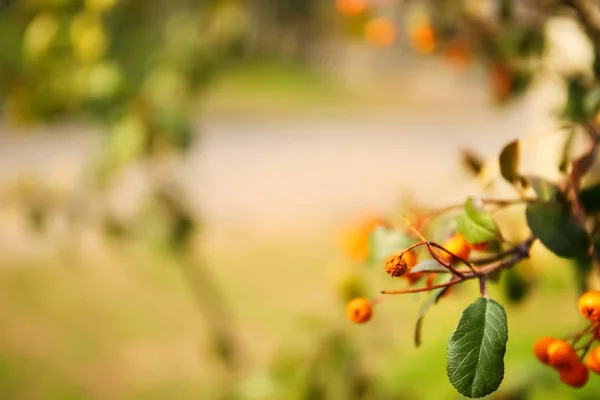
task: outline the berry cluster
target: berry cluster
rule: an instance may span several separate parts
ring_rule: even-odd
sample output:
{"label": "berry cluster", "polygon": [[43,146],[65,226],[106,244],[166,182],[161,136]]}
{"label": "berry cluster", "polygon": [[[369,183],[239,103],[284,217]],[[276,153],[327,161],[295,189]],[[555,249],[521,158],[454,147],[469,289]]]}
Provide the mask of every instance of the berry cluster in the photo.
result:
{"label": "berry cluster", "polygon": [[600,291],[588,291],[581,296],[578,302],[578,306],[580,313],[590,321],[590,325],[583,330],[574,334],[570,337],[565,339],[559,339],[552,337],[542,337],[534,344],[534,353],[539,361],[556,369],[559,373],[561,381],[568,385],[576,388],[583,387],[589,379],[589,370],[600,375],[600,346],[590,350],[594,342],[600,340]]}
{"label": "berry cluster", "polygon": [[[424,289],[433,289],[434,284],[437,273],[433,272],[410,272],[417,263],[418,259],[417,255],[411,248],[391,254],[385,261],[385,269],[386,273],[395,278],[404,278],[411,287],[427,276]],[[472,250],[482,250],[487,247],[487,243],[481,243],[473,244],[469,243],[463,235],[456,233],[440,245],[440,249],[433,249],[434,257],[439,260],[450,265],[468,259]],[[363,323],[367,322],[371,319],[376,301],[370,301],[364,298],[355,298],[348,303],[346,309],[346,315],[353,323]],[[440,297],[447,296],[452,286],[448,286]]]}

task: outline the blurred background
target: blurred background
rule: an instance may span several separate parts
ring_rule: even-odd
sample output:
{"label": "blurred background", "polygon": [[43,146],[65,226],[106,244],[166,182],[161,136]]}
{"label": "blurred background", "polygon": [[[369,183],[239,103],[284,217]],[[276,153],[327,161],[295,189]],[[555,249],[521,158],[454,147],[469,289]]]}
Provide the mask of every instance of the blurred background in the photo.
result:
{"label": "blurred background", "polygon": [[[360,226],[374,217],[392,218],[406,206],[436,207],[455,203],[483,190],[463,163],[467,149],[483,160],[495,158],[505,143],[514,139],[556,131],[556,120],[568,94],[561,73],[584,73],[591,68],[592,49],[572,14],[528,14],[527,1],[423,1],[361,0],[0,0],[0,254],[0,399],[460,399],[445,375],[445,345],[464,307],[479,293],[469,284],[432,309],[425,322],[422,347],[413,346],[413,330],[423,296],[398,296],[379,305],[372,322],[357,327],[346,320],[344,309],[349,293],[370,296],[395,285],[378,266],[367,266],[339,250],[339,237]],[[533,343],[540,335],[564,336],[582,324],[575,311],[576,293],[570,268],[537,246],[527,272],[538,280],[516,296],[501,285],[491,290],[508,308],[510,332],[505,381],[493,399],[598,399],[600,380],[593,376],[584,390],[569,389],[531,355]],[[529,167],[553,179],[556,144],[565,138],[553,134],[528,150]],[[498,19],[500,39],[478,49],[470,45],[484,36],[487,18]],[[539,60],[527,76],[500,61],[518,59],[524,53]],[[453,36],[452,24],[465,16],[480,22],[469,36]],[[445,42],[432,31],[433,23],[443,27]],[[503,19],[512,6],[521,14]]]}

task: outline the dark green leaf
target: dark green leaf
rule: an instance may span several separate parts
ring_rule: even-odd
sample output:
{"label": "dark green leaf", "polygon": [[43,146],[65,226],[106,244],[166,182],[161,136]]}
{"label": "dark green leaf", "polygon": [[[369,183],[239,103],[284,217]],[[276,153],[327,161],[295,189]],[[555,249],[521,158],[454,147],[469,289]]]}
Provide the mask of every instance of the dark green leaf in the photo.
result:
{"label": "dark green leaf", "polygon": [[588,214],[594,214],[600,212],[600,183],[595,184],[595,185],[582,189],[580,193],[580,200],[583,207]]}
{"label": "dark green leaf", "polygon": [[479,398],[487,395],[497,390],[504,378],[504,358],[508,336],[508,330],[506,314],[503,307],[493,300],[485,298],[479,298],[464,310],[456,328],[452,334],[448,344],[448,357],[447,371],[450,382],[460,394],[472,398]]}
{"label": "dark green leaf", "polygon": [[371,234],[369,240],[369,260],[374,263],[383,261],[393,253],[397,251],[405,249],[415,241],[403,231],[386,229],[385,227],[379,225]]}
{"label": "dark green leaf", "polygon": [[512,268],[504,272],[504,290],[507,298],[509,302],[514,303],[519,303],[523,301],[530,292],[531,287],[531,283],[526,279],[522,275],[517,268]]}
{"label": "dark green leaf", "polygon": [[524,55],[529,55],[538,56],[542,54],[544,50],[545,46],[545,39],[543,31],[536,29],[532,29],[527,31],[526,31],[520,44],[520,53]]}
{"label": "dark green leaf", "polygon": [[593,235],[592,240],[593,247],[594,253],[594,257],[596,261],[600,263],[600,232],[597,232]]}
{"label": "dark green leaf", "polygon": [[457,230],[465,237],[468,242],[473,244],[484,243],[496,239],[499,233],[498,227],[489,211],[484,208],[482,204],[477,204],[477,201],[472,197],[468,197],[464,207],[464,213],[459,217],[458,221]]}
{"label": "dark green leaf", "polygon": [[587,90],[582,77],[575,76],[568,79],[567,98],[563,113],[563,117],[574,122],[586,122],[588,114],[586,108],[586,98]]}
{"label": "dark green leaf", "polygon": [[519,141],[515,140],[506,145],[501,152],[499,158],[500,167],[500,171],[502,175],[505,179],[511,183],[516,183],[519,179],[519,175],[518,171],[519,167]]}
{"label": "dark green leaf", "polygon": [[566,205],[555,203],[532,203],[527,206],[526,211],[527,222],[531,231],[542,243],[546,248],[556,255],[563,258],[586,258],[590,244],[590,240],[588,235],[584,228],[579,225],[572,213]]}
{"label": "dark green leaf", "polygon": [[[426,314],[432,306],[436,304],[444,293],[449,289],[447,288],[438,288],[440,289],[435,289],[430,292],[431,293],[427,301],[421,307],[415,328],[415,334],[414,339],[416,347],[419,347],[421,343],[421,334],[423,321]],[[433,283],[436,284],[446,283],[453,279],[453,275],[437,276]]]}
{"label": "dark green leaf", "polygon": [[520,70],[515,72],[513,75],[512,90],[512,95],[520,95],[524,93],[527,89],[532,81],[534,75],[530,71]]}

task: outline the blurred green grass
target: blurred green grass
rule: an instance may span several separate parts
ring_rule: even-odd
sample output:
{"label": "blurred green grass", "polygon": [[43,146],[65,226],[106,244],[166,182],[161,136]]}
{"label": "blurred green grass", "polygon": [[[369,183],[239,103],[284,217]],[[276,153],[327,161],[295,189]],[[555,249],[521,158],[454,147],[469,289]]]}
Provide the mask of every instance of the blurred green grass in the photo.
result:
{"label": "blurred green grass", "polygon": [[[150,253],[123,251],[112,256],[75,259],[43,259],[22,263],[4,261],[0,276],[0,398],[21,399],[176,399],[209,398],[214,381],[214,358],[208,350],[203,324],[177,265]],[[315,337],[307,321],[316,320],[347,333],[356,343],[365,364],[380,386],[404,398],[427,399],[460,399],[447,381],[445,370],[445,351],[446,341],[464,308],[477,294],[476,285],[468,284],[431,310],[425,321],[422,348],[414,349],[412,339],[419,303],[411,296],[391,298],[379,306],[373,322],[356,327],[345,320],[342,303],[337,299],[335,281],[339,260],[331,241],[320,234],[304,240],[251,242],[209,246],[205,252],[206,260],[235,316],[235,331],[243,356],[243,377],[252,377],[263,372],[281,351],[310,349]],[[529,300],[520,306],[510,306],[498,288],[492,288],[492,295],[506,305],[510,329],[505,382],[496,398],[525,398],[508,396],[523,385],[532,384],[530,399],[592,399],[600,392],[600,378],[593,376],[585,389],[575,390],[562,385],[555,373],[535,360],[530,350],[537,337],[544,335],[563,336],[583,325],[576,309],[576,296],[567,265],[542,254],[538,265],[543,267],[540,283]],[[362,270],[373,292],[394,285],[380,270]]]}
{"label": "blurred green grass", "polygon": [[[333,69],[322,69],[291,63],[267,61],[246,61],[223,69],[214,81],[202,100],[202,113],[212,117],[242,118],[265,117],[281,114],[307,116],[316,113],[340,111],[346,113],[388,110],[392,111],[417,109],[421,110],[440,105],[438,101],[431,96],[436,94],[430,90],[428,97],[414,91],[415,87],[410,82],[419,69],[405,70],[403,75],[390,75],[389,71],[379,75],[373,74],[370,78],[359,81],[344,73]],[[453,72],[442,69],[439,73],[446,74],[450,80],[458,78]],[[436,64],[429,60],[422,67],[426,69]],[[453,104],[446,101],[445,105],[446,109]],[[477,75],[469,76],[473,79],[479,79]],[[461,96],[455,92],[453,96]]]}
{"label": "blurred green grass", "polygon": [[272,112],[278,110],[285,112],[304,112],[329,105],[347,107],[360,101],[361,97],[358,92],[346,87],[332,77],[312,69],[293,64],[254,61],[232,66],[222,71],[213,84],[204,101],[203,110],[207,115],[226,115],[230,117],[232,113],[244,116],[252,115],[257,112]]}

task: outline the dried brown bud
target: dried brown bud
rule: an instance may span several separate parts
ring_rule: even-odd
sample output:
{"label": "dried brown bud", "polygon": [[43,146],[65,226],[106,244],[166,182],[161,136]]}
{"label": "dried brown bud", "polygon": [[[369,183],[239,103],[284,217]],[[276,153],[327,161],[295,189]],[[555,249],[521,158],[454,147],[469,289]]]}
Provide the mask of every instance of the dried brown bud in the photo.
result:
{"label": "dried brown bud", "polygon": [[406,260],[401,256],[401,252],[393,254],[386,259],[385,264],[385,269],[386,273],[387,273],[393,277],[399,277],[405,274],[408,270],[408,266]]}

